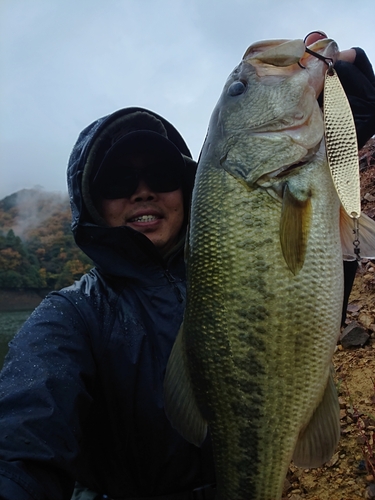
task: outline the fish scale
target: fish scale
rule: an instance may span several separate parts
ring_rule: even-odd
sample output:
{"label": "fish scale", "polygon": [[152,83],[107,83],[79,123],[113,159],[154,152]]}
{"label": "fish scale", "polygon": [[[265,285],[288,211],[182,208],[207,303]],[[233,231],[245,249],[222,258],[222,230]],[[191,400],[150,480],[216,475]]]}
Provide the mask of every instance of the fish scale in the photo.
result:
{"label": "fish scale", "polygon": [[[207,136],[200,157],[192,202],[187,250],[187,301],[183,324],[171,353],[165,379],[165,408],[172,425],[188,440],[199,447],[206,438],[208,428],[213,443],[218,500],[279,500],[290,461],[304,467],[319,467],[332,456],[340,434],[338,401],[332,375],[332,356],[339,336],[343,295],[342,234],[342,207],[330,172],[325,148],[323,118],[316,100],[324,83],[325,63],[310,55],[304,56],[305,45],[299,40],[261,42],[250,47],[239,65],[228,79],[211,118]],[[327,57],[334,58],[338,48],[331,39],[316,42],[312,48]],[[362,240],[372,241],[361,227]],[[352,242],[351,227],[345,242]]]}
{"label": "fish scale", "polygon": [[[201,167],[202,174],[198,174],[193,204],[188,279],[191,284],[184,323],[190,337],[186,341],[191,358],[197,360],[190,366],[197,385],[205,388],[198,400],[204,407],[207,391],[213,391],[210,422],[217,459],[218,478],[223,485],[223,498],[275,499],[280,497],[283,483],[301,426],[311,415],[311,409],[322,396],[328,377],[335,338],[321,336],[321,324],[329,331],[337,332],[342,292],[342,262],[340,254],[338,226],[339,202],[326,164],[315,167],[315,174],[328,191],[319,195],[331,201],[331,208],[316,201],[311,233],[311,242],[302,273],[292,276],[282,255],[279,239],[279,225],[281,206],[264,190],[245,190],[239,182],[225,171]],[[327,258],[326,251],[338,255],[334,262]],[[322,289],[322,279],[333,282],[330,287]],[[241,433],[236,428],[228,427],[228,421],[236,421]],[[196,273],[205,272],[203,279],[196,280]],[[202,352],[211,352],[211,359],[207,360]],[[246,223],[249,212],[253,223]],[[207,325],[203,335],[201,324]],[[211,307],[207,311],[207,299]]]}

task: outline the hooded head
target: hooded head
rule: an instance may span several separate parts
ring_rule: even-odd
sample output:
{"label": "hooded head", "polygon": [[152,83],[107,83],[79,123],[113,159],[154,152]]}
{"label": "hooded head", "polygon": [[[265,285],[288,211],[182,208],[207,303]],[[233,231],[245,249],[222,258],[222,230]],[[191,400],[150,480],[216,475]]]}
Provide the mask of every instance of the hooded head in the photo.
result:
{"label": "hooded head", "polygon": [[[73,216],[72,229],[77,243],[88,254],[86,242],[89,236],[91,244],[100,236],[100,242],[103,242],[103,235],[111,233],[110,229],[101,215],[98,209],[100,198],[128,198],[135,190],[139,181],[138,173],[127,168],[123,158],[136,154],[153,156],[155,162],[142,171],[142,176],[155,190],[168,191],[181,188],[183,195],[185,219],[182,233],[185,232],[196,167],[196,163],[192,160],[190,151],[178,131],[162,117],[151,111],[140,108],[125,108],[98,120],[85,129],[80,135],[71,155],[68,168],[68,185]],[[131,240],[142,241],[131,229],[123,227]]]}

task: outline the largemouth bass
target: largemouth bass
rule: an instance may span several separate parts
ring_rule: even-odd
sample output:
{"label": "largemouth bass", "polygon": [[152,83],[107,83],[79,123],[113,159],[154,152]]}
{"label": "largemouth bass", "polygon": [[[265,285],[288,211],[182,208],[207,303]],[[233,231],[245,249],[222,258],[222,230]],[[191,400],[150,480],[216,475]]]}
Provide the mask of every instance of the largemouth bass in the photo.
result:
{"label": "largemouth bass", "polygon": [[[187,257],[188,289],[184,321],[171,354],[165,380],[165,407],[170,420],[186,439],[199,446],[204,441],[209,427],[214,450],[219,500],[276,500],[281,498],[284,480],[291,460],[303,467],[319,467],[332,456],[340,436],[339,407],[332,372],[332,358],[340,330],[343,290],[343,254],[340,235],[348,221],[341,213],[341,205],[328,167],[324,138],[324,124],[317,98],[322,90],[327,66],[324,61],[306,53],[302,40],[276,40],[252,44],[228,79],[210,121],[208,132],[200,157],[192,204]],[[334,40],[324,39],[309,47],[315,52],[334,61],[339,50]],[[349,221],[346,253],[352,253],[352,228]]]}

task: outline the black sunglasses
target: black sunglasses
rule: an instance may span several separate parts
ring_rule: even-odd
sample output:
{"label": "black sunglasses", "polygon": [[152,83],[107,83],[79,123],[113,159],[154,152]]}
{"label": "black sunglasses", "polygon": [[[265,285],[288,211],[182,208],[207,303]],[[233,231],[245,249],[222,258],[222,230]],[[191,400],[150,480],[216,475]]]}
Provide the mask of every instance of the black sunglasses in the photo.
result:
{"label": "black sunglasses", "polygon": [[160,164],[156,165],[155,164],[142,168],[137,168],[129,166],[123,166],[121,169],[111,173],[111,174],[99,188],[100,195],[105,198],[109,199],[124,198],[130,198],[136,191],[141,180],[153,191],[158,193],[171,192],[176,190],[182,187],[182,174],[180,169],[171,167],[168,165]]}

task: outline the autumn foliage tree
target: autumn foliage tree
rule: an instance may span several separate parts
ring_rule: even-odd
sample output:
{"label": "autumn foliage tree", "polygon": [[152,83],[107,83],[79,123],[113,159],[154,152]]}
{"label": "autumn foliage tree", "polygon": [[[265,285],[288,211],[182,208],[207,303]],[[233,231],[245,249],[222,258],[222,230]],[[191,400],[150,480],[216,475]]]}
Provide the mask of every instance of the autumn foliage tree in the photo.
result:
{"label": "autumn foliage tree", "polygon": [[67,197],[38,190],[22,190],[0,201],[0,288],[42,288],[57,289],[71,284],[80,277],[92,267],[92,262],[75,244],[70,228],[70,209]]}
{"label": "autumn foliage tree", "polygon": [[0,288],[41,288],[46,286],[42,277],[39,272],[39,267],[37,259],[33,255],[28,252],[27,246],[24,245],[21,239],[14,234],[13,230],[9,230],[6,235],[0,235]]}

